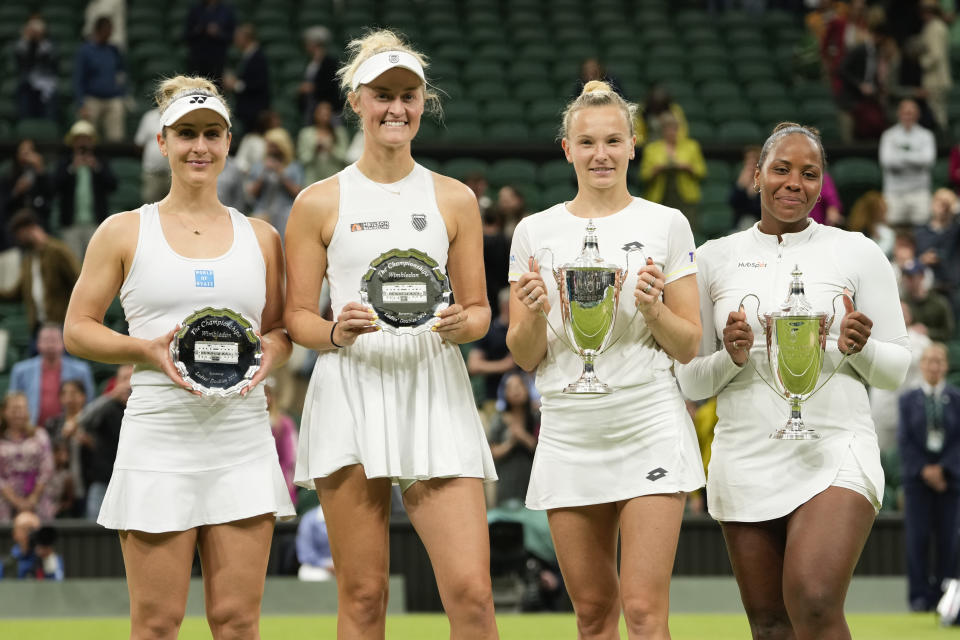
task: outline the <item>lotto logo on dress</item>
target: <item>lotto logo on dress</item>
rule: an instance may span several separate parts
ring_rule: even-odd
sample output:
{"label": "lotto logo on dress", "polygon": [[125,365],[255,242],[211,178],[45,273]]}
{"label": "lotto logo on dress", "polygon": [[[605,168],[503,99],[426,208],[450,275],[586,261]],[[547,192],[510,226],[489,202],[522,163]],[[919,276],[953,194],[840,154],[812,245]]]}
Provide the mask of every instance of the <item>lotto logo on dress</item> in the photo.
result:
{"label": "lotto logo on dress", "polygon": [[375,221],[371,222],[366,222],[352,223],[350,228],[351,232],[355,232],[369,230],[387,230],[390,228],[389,221]]}
{"label": "lotto logo on dress", "polygon": [[214,270],[195,270],[195,286],[198,287],[210,288],[215,287]]}

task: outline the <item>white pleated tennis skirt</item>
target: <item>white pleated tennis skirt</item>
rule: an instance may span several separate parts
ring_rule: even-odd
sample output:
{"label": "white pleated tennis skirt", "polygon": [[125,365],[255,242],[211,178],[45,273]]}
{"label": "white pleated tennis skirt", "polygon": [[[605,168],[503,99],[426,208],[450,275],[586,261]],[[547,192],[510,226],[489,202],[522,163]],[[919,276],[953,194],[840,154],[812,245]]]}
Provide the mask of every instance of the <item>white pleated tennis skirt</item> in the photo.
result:
{"label": "white pleated tennis skirt", "polygon": [[477,412],[465,364],[457,345],[442,342],[438,335],[430,331],[416,336],[398,336],[379,332],[361,335],[352,346],[319,354],[304,402],[295,483],[314,490],[314,478],[328,476],[345,466],[361,463],[368,478],[387,477],[397,482],[438,478],[471,477],[493,482],[497,477],[484,430]]}
{"label": "white pleated tennis skirt", "polygon": [[694,427],[673,376],[665,370],[649,383],[618,389],[607,396],[578,396],[554,394],[543,398],[541,426],[526,502],[527,508],[539,510],[609,503],[646,495],[688,492],[704,486],[705,478]]}

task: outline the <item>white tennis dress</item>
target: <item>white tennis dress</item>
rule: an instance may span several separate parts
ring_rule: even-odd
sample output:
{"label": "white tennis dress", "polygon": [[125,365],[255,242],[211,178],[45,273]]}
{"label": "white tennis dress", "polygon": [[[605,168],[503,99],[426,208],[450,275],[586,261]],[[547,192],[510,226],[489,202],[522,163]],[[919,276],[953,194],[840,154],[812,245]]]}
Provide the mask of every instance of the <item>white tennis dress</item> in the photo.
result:
{"label": "white tennis dress", "polygon": [[[361,463],[368,478],[388,477],[404,486],[414,480],[447,477],[475,477],[491,481],[496,479],[494,464],[476,408],[466,368],[458,346],[429,331],[415,336],[395,335],[380,331],[359,336],[353,345],[319,354],[305,398],[295,479],[298,485],[313,489],[315,478],[328,476],[344,466]],[[330,285],[332,310],[335,318],[347,302],[359,301],[361,278],[373,260],[389,250],[415,248],[429,255],[445,271],[449,245],[445,224],[437,205],[432,172],[419,165],[398,183],[377,184],[362,174],[354,163],[338,174],[340,196],[338,220],[327,251],[328,261],[326,276]]]}
{"label": "white tennis dress", "polygon": [[[132,377],[132,393],[125,411],[114,469],[97,521],[106,528],[152,532],[182,531],[202,525],[223,523],[268,513],[287,518],[295,515],[279,464],[261,385],[243,398],[238,395],[223,399],[200,398],[177,386],[160,370],[138,365]],[[259,332],[261,315],[265,302],[265,262],[250,221],[232,208],[233,244],[225,254],[211,259],[190,259],[175,253],[163,235],[156,203],[141,206],[139,236],[134,260],[119,293],[132,337],[152,340],[169,332],[193,312],[206,306],[227,307],[243,314]]]}
{"label": "white tennis dress", "polygon": [[[883,499],[884,477],[865,384],[891,389],[902,383],[911,358],[893,270],[876,243],[864,236],[811,222],[803,231],[778,236],[761,233],[757,226],[705,244],[698,250],[700,304],[703,333],[700,355],[686,365],[678,366],[677,375],[684,393],[694,400],[718,395],[717,418],[708,475],[708,506],[711,516],[721,521],[757,522],[783,517],[831,485],[842,486],[861,493],[878,509]],[[826,386],[802,406],[803,421],[822,435],[820,440],[802,441],[772,440],[768,434],[786,424],[790,406],[758,377],[757,370],[772,381],[767,359],[764,333],[758,323],[756,301],[750,298],[744,305],[755,341],[750,353],[751,364],[738,368],[720,343],[729,312],[736,311],[744,294],[753,293],[760,298],[760,313],[774,311],[786,297],[794,265],[800,268],[807,298],[816,311],[830,312],[832,299],[845,288],[852,292],[856,307],[875,323],[864,351],[850,357]],[[845,308],[837,299],[834,321],[829,332],[821,382],[836,369],[842,357],[836,345]]]}
{"label": "white tennis dress", "polygon": [[[650,256],[665,275],[667,284],[696,272],[693,237],[688,222],[679,211],[635,197],[627,207],[612,215],[594,219],[600,254],[606,261],[627,268],[626,253],[634,248],[623,288],[614,333],[621,340],[596,360],[595,370],[599,379],[614,388],[613,394],[602,396],[579,396],[562,393],[563,388],[581,375],[583,362],[547,328],[547,353],[537,369],[536,387],[542,395],[541,426],[526,502],[530,509],[547,509],[607,503],[644,495],[691,491],[703,486],[705,479],[694,428],[670,368],[673,362],[655,340],[640,314],[628,325],[636,309],[634,294],[639,269]],[[510,281],[516,281],[528,268],[528,257],[538,258],[550,301],[549,323],[562,332],[558,289],[549,269],[572,261],[580,254],[588,220],[574,215],[562,203],[521,220],[514,233],[510,262]],[[548,248],[553,252],[554,265],[550,259],[541,249]]]}

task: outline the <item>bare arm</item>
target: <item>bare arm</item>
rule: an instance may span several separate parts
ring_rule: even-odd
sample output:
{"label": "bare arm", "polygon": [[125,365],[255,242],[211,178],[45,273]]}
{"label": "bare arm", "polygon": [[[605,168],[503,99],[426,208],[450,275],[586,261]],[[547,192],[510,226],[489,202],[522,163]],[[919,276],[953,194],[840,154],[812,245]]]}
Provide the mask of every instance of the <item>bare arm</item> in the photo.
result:
{"label": "bare arm", "polygon": [[[654,338],[667,354],[683,364],[688,363],[697,353],[701,337],[701,329],[699,309],[699,298],[695,275],[691,274],[664,285],[664,277],[659,268],[648,259],[648,263],[640,270],[635,295],[636,302]],[[652,285],[649,290],[645,291],[648,284]]]}
{"label": "bare arm", "polygon": [[486,286],[483,265],[483,246],[481,220],[476,198],[470,189],[454,179],[434,174],[437,202],[447,228],[450,241],[447,266],[456,303],[438,313],[440,320],[433,328],[445,340],[459,344],[476,341],[485,335],[489,328],[491,314],[486,295]]}
{"label": "bare arm", "polygon": [[537,368],[547,351],[547,332],[546,319],[540,309],[549,314],[549,304],[547,300],[546,287],[539,272],[541,268],[531,256],[528,261],[529,271],[521,275],[517,281],[511,282],[510,309],[510,322],[507,335],[507,344],[517,365],[526,371],[532,371]]}

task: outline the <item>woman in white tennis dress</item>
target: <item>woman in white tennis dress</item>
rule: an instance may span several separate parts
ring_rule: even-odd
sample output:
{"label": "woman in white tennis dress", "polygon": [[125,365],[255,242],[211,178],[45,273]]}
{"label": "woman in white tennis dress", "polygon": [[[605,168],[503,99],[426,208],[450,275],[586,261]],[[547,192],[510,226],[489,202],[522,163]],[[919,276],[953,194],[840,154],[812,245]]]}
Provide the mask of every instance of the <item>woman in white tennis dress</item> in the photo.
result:
{"label": "woman in white tennis dress", "polygon": [[[288,358],[291,346],[282,328],[283,268],[279,234],[265,222],[249,219],[218,201],[216,187],[230,144],[229,111],[214,85],[205,79],[179,76],[163,82],[156,93],[162,125],[157,137],[162,152],[170,161],[173,186],[164,200],[110,217],[94,234],[67,311],[65,345],[74,355],[109,363],[135,363],[131,396],[126,407],[114,469],[97,522],[119,531],[130,593],[132,637],[176,637],[185,609],[194,553],[199,548],[202,565],[207,617],[214,637],[257,638],[260,604],[275,518],[294,516],[273,441],[261,382],[271,369]],[[244,315],[262,337],[263,365],[240,394],[215,400],[195,394],[174,368],[169,349],[175,328],[189,315],[207,306],[229,308]],[[102,324],[105,311],[119,292],[131,335],[120,335]]]}
{"label": "woman in white tennis dress", "polygon": [[[511,300],[508,344],[519,366],[537,372],[537,387],[542,396],[541,427],[526,502],[531,509],[546,509],[559,561],[574,607],[581,637],[616,637],[622,605],[630,638],[668,638],[669,585],[686,494],[705,484],[695,432],[671,370],[674,359],[685,361],[694,356],[700,336],[692,231],[682,212],[630,196],[626,174],[634,153],[633,108],[603,82],[590,82],[565,111],[561,141],[568,160],[573,164],[579,186],[576,198],[521,220],[515,231],[510,260]],[[603,259],[631,271],[627,271],[614,332],[619,341],[596,361],[596,376],[614,389],[606,396],[579,396],[562,393],[565,386],[579,377],[584,363],[547,326],[540,310],[546,311],[553,327],[561,328],[559,291],[548,269],[575,260],[584,246],[588,220],[597,227],[594,240]],[[619,576],[617,564],[617,535],[621,538]]]}
{"label": "woman in white tennis dress", "polygon": [[[333,177],[306,188],[296,201],[285,233],[289,282],[286,319],[292,339],[320,352],[305,401],[295,482],[317,490],[328,528],[338,584],[338,635],[342,638],[383,638],[387,599],[389,518],[391,483],[400,484],[407,512],[430,556],[453,637],[496,638],[489,570],[489,546],[482,483],[497,478],[458,345],[484,336],[490,320],[483,274],[480,218],[475,197],[463,184],[416,165],[409,149],[427,102],[436,99],[426,88],[422,57],[390,31],[379,31],[351,43],[352,58],[340,72],[350,108],[361,119],[365,149],[358,161]],[[359,302],[362,277],[384,253],[414,249],[426,255],[448,274],[456,302],[441,311],[431,330],[415,335],[393,335],[379,329],[373,309]],[[318,302],[324,276],[329,281],[334,323],[319,317]]]}
{"label": "woman in white tennis dress", "polygon": [[[761,221],[751,228],[704,244],[698,251],[701,316],[704,330],[699,356],[676,371],[684,393],[694,400],[718,396],[716,424],[706,489],[710,514],[721,522],[731,562],[755,638],[850,638],[842,608],[850,579],[883,497],[884,477],[865,384],[893,390],[902,383],[911,359],[892,267],[875,243],[862,235],[820,225],[807,217],[820,193],[825,160],[821,142],[815,130],[786,122],[776,128],[763,147],[755,173],[755,187],[760,193]],[[820,434],[821,439],[802,441],[771,439],[769,434],[785,425],[791,408],[760,379],[758,371],[770,379],[764,330],[758,324],[755,301],[738,308],[745,295],[753,293],[760,299],[760,314],[774,311],[786,300],[795,267],[801,270],[805,296],[814,311],[829,312],[837,294],[848,294],[827,336],[822,378],[837,372],[802,408],[804,424]],[[850,357],[837,369],[844,352]]]}

